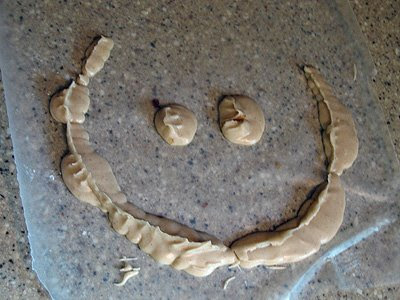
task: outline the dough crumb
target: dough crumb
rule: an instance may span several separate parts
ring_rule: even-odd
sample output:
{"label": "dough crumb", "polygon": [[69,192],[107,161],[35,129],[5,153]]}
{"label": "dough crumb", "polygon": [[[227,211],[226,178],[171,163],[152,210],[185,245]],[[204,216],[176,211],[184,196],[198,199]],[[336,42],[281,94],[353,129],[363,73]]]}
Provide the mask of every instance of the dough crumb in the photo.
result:
{"label": "dough crumb", "polygon": [[223,288],[223,290],[226,290],[230,282],[234,280],[236,277],[234,276],[227,278],[224,283]]}
{"label": "dough crumb", "polygon": [[353,68],[353,72],[354,76],[353,77],[353,81],[356,81],[357,77],[357,67],[355,63],[354,62]]}
{"label": "dough crumb", "polygon": [[239,268],[240,270],[240,261],[237,262],[229,266],[228,265],[228,269]]}
{"label": "dough crumb", "polygon": [[114,285],[119,287],[124,286],[129,279],[139,274],[139,272],[140,268],[133,268],[132,271],[131,271],[124,273],[122,280],[118,283],[114,283]]}
{"label": "dough crumb", "polygon": [[125,262],[124,267],[120,269],[120,272],[126,272],[131,271],[133,270],[132,266],[127,263],[128,262]]}
{"label": "dough crumb", "polygon": [[240,266],[240,261],[236,262],[236,263],[229,266],[228,269],[230,269],[230,270],[235,268],[239,268],[237,269],[241,272],[243,272],[242,268]]}
{"label": "dough crumb", "polygon": [[138,259],[135,257],[128,257],[124,256],[118,260],[121,262],[130,261],[134,261]]}
{"label": "dough crumb", "polygon": [[136,258],[131,258],[124,256],[118,261],[122,261],[124,262],[124,266],[119,270],[121,273],[124,273],[121,282],[117,283],[114,283],[114,285],[119,287],[124,286],[129,279],[139,274],[140,268],[134,268],[126,261],[130,261],[138,259]]}
{"label": "dough crumb", "polygon": [[286,266],[282,266],[277,265],[273,266],[267,266],[268,269],[275,270],[283,270],[287,268]]}

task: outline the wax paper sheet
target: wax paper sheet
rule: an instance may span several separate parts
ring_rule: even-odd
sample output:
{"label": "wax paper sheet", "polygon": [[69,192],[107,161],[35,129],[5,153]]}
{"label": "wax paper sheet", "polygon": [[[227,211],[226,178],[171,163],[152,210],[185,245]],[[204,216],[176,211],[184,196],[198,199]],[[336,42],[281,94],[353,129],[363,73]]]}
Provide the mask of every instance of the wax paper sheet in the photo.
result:
{"label": "wax paper sheet", "polygon": [[[370,84],[374,68],[347,1],[321,1],[59,1],[27,1],[22,7],[18,1],[1,1],[0,61],[21,192],[33,258],[33,268],[54,299],[188,298],[195,299],[232,297],[249,299],[282,298],[307,298],[336,292],[355,293],[372,287],[399,283],[395,271],[400,269],[398,228],[399,168],[383,117]],[[98,152],[109,161],[123,190],[131,201],[146,211],[165,216],[218,237],[228,245],[237,238],[252,231],[270,229],[295,215],[301,204],[325,177],[325,163],[316,104],[297,65],[305,63],[316,66],[334,88],[335,93],[353,114],[360,142],[359,156],[353,167],[341,177],[347,200],[344,222],[337,236],[316,254],[283,270],[260,267],[248,270],[222,268],[205,278],[197,278],[159,264],[111,229],[105,215],[100,211],[75,199],[64,186],[60,173],[60,160],[66,154],[65,127],[52,119],[48,107],[50,96],[77,75],[86,48],[99,33],[112,37],[116,45],[104,68],[90,84],[91,105],[85,125]],[[224,94],[242,94],[252,97],[262,106],[266,119],[266,130],[260,143],[252,147],[242,147],[225,141],[218,127],[217,101]],[[162,104],[179,102],[195,112],[199,126],[194,140],[188,147],[170,147],[158,136],[152,123],[154,111],[150,100],[157,98]],[[142,268],[139,274],[120,289],[112,284],[120,279],[118,259],[125,255],[139,258],[132,265]],[[237,276],[224,291],[223,281],[232,276]]]}

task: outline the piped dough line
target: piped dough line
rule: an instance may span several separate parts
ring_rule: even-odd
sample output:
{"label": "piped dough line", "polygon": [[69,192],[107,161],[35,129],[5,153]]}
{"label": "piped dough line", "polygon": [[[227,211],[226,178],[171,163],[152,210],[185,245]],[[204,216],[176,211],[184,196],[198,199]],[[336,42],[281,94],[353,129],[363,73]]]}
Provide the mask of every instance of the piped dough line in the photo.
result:
{"label": "piped dough line", "polygon": [[[344,213],[345,201],[344,191],[340,183],[339,177],[335,174],[331,173],[325,186],[321,191],[317,191],[314,200],[296,227],[274,232],[258,232],[250,234],[234,242],[231,247],[239,259],[241,267],[250,268],[260,265],[273,266],[296,262],[301,260],[317,252],[322,244],[326,243],[332,239],[338,230],[342,222]],[[333,221],[329,223],[325,222],[325,215],[329,215]],[[304,235],[313,237],[310,241],[304,242]]]}
{"label": "piped dough line", "polygon": [[[87,175],[87,182],[86,186],[90,188],[89,192],[80,190],[81,186],[81,181],[78,186],[70,182],[69,178],[74,179],[73,173],[69,173],[68,165],[63,164],[62,173],[67,186],[74,195],[79,199],[93,205],[92,198],[97,199],[96,206],[100,207],[103,211],[108,213],[109,219],[112,226],[118,233],[125,235],[128,239],[137,244],[145,252],[149,254],[160,263],[170,265],[179,270],[184,270],[189,273],[196,276],[206,276],[219,267],[234,263],[236,258],[232,251],[221,243],[213,244],[210,240],[199,242],[193,242],[180,236],[173,236],[166,233],[158,226],[154,226],[144,219],[137,219],[123,210],[113,203],[112,199],[97,186],[96,177],[91,174],[84,164],[85,155],[90,155],[92,159],[98,155],[93,153],[79,154],[74,143],[74,139],[73,132],[79,135],[78,125],[75,124],[75,131],[71,131],[72,124],[67,123],[67,139],[71,154],[75,159],[82,162],[82,168]],[[164,226],[172,226],[177,232],[190,230],[190,235],[197,237],[201,240],[202,234],[195,231],[175,222],[164,219],[162,221]],[[84,149],[89,149],[91,145],[87,144]],[[100,173],[106,173],[113,174],[108,171]],[[145,219],[147,214],[143,214]],[[108,178],[108,182],[112,181]]]}
{"label": "piped dough line", "polygon": [[359,143],[356,129],[354,121],[350,112],[334,95],[333,89],[328,84],[319,72],[314,68],[310,66],[305,66],[304,71],[308,80],[308,84],[315,96],[322,96],[318,101],[319,109],[319,117],[323,131],[323,137],[326,133],[327,137],[323,139],[325,152],[329,162],[328,172],[333,172],[340,176],[343,171],[351,167],[358,154]]}
{"label": "piped dough line", "polygon": [[89,83],[90,78],[94,76],[103,68],[105,63],[109,57],[112,49],[113,49],[114,43],[112,39],[102,36],[100,36],[89,46],[83,67],[82,68],[82,73],[78,76],[77,81],[80,85],[87,86]]}

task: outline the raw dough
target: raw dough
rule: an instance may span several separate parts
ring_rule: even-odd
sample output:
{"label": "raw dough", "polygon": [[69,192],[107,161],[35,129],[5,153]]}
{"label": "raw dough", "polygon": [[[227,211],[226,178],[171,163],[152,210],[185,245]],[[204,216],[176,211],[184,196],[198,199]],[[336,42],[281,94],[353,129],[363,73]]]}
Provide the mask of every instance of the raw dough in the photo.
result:
{"label": "raw dough", "polygon": [[[339,177],[343,170],[350,167],[357,155],[358,143],[354,123],[349,112],[333,95],[332,91],[315,69],[308,67],[304,68],[310,87],[318,101],[320,122],[323,129],[323,140],[327,157],[330,162],[328,180],[314,193],[315,197],[305,202],[301,208],[297,217],[279,227],[273,232],[257,232],[239,239],[229,248],[216,238],[206,233],[195,230],[171,220],[147,213],[129,202],[120,188],[108,162],[94,151],[89,140],[89,135],[82,125],[90,103],[88,87],[89,77],[99,72],[108,56],[113,44],[111,40],[103,37],[92,48],[77,83],[72,82],[70,86],[52,98],[50,108],[52,116],[57,120],[67,124],[66,136],[70,153],[62,161],[61,169],[64,182],[73,195],[82,201],[98,207],[107,214],[112,227],[119,233],[125,236],[160,263],[166,264],[195,276],[206,276],[222,265],[239,265],[248,269],[261,264],[271,266],[299,261],[318,251],[321,245],[326,243],[333,238],[342,223],[345,205],[345,196]],[[238,144],[251,145],[260,140],[265,126],[264,116],[259,106],[250,98],[243,96],[226,96],[219,105],[221,129],[226,138]],[[155,120],[156,126],[163,138],[172,143],[182,145],[191,141],[197,128],[197,122],[193,113],[178,105],[172,105],[157,113]],[[138,270],[129,270],[123,282],[130,276],[134,276]]]}
{"label": "raw dough", "polygon": [[324,184],[322,191],[317,192],[316,199],[309,203],[306,210],[302,209],[299,213],[299,217],[284,225],[273,232],[257,232],[244,237],[235,242],[231,247],[239,259],[240,265],[245,268],[250,268],[260,265],[265,265],[269,266],[290,263],[299,261],[317,252],[322,244],[329,242],[335,235],[339,228],[343,219],[345,204],[345,195],[338,176],[332,173],[328,177],[328,182]]}
{"label": "raw dough", "polygon": [[314,67],[306,66],[304,71],[308,80],[308,84],[312,91],[318,102],[320,124],[323,130],[322,136],[326,155],[329,162],[328,171],[333,172],[340,176],[344,170],[350,168],[358,155],[358,149],[359,143],[355,126],[351,113],[334,95],[333,91],[322,76]]}
{"label": "raw dough", "polygon": [[85,114],[88,110],[90,102],[89,93],[89,89],[85,86],[77,85],[73,80],[69,87],[54,95],[51,100],[50,105],[50,111],[53,118],[60,122],[65,124],[68,121],[76,123],[83,123],[85,119]]}
{"label": "raw dough", "polygon": [[221,130],[224,136],[230,141],[236,144],[247,145],[252,145],[256,143],[260,140],[265,128],[265,121],[263,112],[258,104],[249,97],[235,95],[237,96],[225,96],[219,105],[219,121]]}
{"label": "raw dough", "polygon": [[176,104],[172,104],[162,108],[156,112],[154,121],[157,131],[160,135],[168,144],[176,146],[183,146],[188,144],[192,141],[194,136],[197,129],[197,121],[196,117],[193,112],[192,112],[183,106]]}
{"label": "raw dough", "polygon": [[130,267],[130,270],[125,272],[121,281],[122,282],[116,283],[114,283],[114,285],[120,287],[124,286],[129,279],[133,277],[138,275],[140,270],[140,268],[134,268]]}
{"label": "raw dough", "polygon": [[[170,265],[179,270],[183,270],[195,276],[206,276],[220,266],[227,265],[237,262],[237,259],[232,251],[216,238],[205,233],[197,231],[171,220],[146,213],[127,201],[126,196],[122,193],[108,162],[96,153],[89,142],[89,135],[80,123],[84,122],[84,115],[88,109],[90,101],[87,87],[73,81],[69,88],[64,90],[52,98],[50,106],[55,119],[67,124],[67,141],[70,152],[62,161],[61,168],[64,182],[73,195],[82,201],[97,207],[107,213],[112,226],[117,232],[125,236],[160,263]],[[101,38],[92,51],[83,69],[84,75],[92,76],[101,69],[109,55],[103,48],[110,49],[110,42]]]}
{"label": "raw dough", "polygon": [[[64,158],[62,164],[62,174],[66,185],[73,195],[82,201],[98,207],[103,211],[107,212],[112,227],[119,233],[125,236],[160,263],[170,265],[179,270],[183,270],[195,276],[206,276],[220,266],[233,264],[238,260],[232,251],[216,238],[205,233],[197,231],[171,220],[146,213],[127,201],[125,196],[120,190],[108,162],[95,153],[90,145],[87,133],[80,124],[71,124],[67,122],[67,138],[69,149],[71,153]],[[92,162],[86,166],[87,160]]]}
{"label": "raw dough", "polygon": [[112,39],[101,36],[100,38],[96,39],[88,49],[87,51],[86,60],[83,66],[82,70],[82,74],[80,74],[77,80],[79,84],[87,86],[89,83],[89,79],[98,73],[104,66],[105,61],[109,58],[112,49],[114,45]]}

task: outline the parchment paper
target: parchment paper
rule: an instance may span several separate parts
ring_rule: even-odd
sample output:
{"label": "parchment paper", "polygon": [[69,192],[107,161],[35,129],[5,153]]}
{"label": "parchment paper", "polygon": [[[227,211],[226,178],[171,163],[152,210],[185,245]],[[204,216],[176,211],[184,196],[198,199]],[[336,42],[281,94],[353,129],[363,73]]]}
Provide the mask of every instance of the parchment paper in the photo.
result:
{"label": "parchment paper", "polygon": [[[88,1],[48,2],[26,1],[22,7],[16,2],[1,2],[0,61],[21,192],[33,258],[33,268],[54,299],[188,298],[195,299],[231,297],[251,299],[280,298],[307,298],[333,291],[353,292],[387,284],[398,284],[399,248],[399,168],[383,117],[369,84],[373,71],[373,65],[347,2],[322,1],[253,1]],[[80,202],[71,195],[63,183],[60,173],[60,159],[66,154],[65,127],[51,119],[48,107],[50,96],[77,75],[85,49],[98,33],[113,37],[115,47],[105,67],[90,84],[91,104],[85,125],[99,153],[109,161],[123,190],[132,202],[150,212],[165,216],[217,236],[228,244],[237,238],[256,229],[267,230],[294,216],[301,204],[326,175],[316,104],[297,65],[305,63],[318,67],[343,103],[352,111],[360,140],[359,156],[353,167],[341,177],[347,200],[344,222],[337,236],[312,257],[281,270],[273,270],[263,267],[247,270],[221,268],[206,278],[196,278],[157,263],[111,229],[101,211]],[[217,123],[217,101],[223,94],[245,94],[260,103],[266,117],[266,130],[260,143],[252,147],[241,147],[230,143],[223,138]],[[154,111],[150,101],[155,98],[162,103],[181,103],[196,113],[199,125],[194,141],[187,147],[170,147],[157,135],[152,123]],[[141,273],[119,289],[112,284],[120,279],[118,258],[124,255],[138,257],[133,266],[141,267]],[[237,277],[224,292],[223,281],[233,275]]]}

